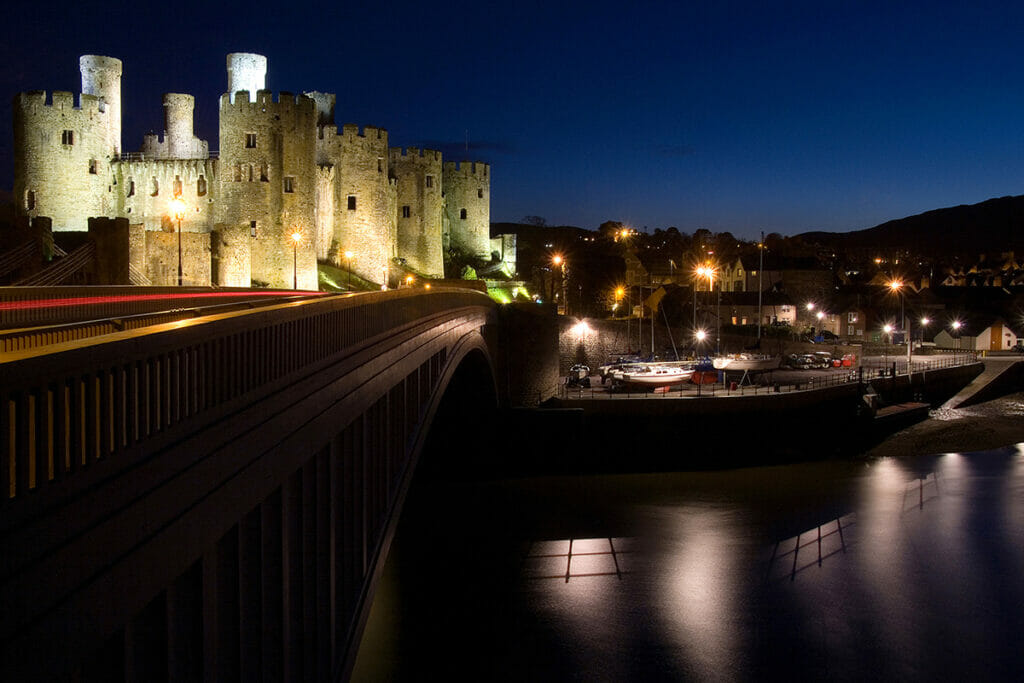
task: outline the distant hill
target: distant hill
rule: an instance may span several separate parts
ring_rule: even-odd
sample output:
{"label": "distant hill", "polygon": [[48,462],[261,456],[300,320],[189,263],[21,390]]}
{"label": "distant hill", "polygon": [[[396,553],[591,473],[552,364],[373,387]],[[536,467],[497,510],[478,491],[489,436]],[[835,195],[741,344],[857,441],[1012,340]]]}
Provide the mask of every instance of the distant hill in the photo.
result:
{"label": "distant hill", "polygon": [[957,206],[933,210],[916,215],[889,221],[871,228],[845,233],[810,232],[799,235],[803,240],[842,249],[871,248],[904,248],[923,255],[940,256],[955,254],[975,254],[1008,251],[1024,254],[1024,196],[1008,196],[988,200],[977,204]]}

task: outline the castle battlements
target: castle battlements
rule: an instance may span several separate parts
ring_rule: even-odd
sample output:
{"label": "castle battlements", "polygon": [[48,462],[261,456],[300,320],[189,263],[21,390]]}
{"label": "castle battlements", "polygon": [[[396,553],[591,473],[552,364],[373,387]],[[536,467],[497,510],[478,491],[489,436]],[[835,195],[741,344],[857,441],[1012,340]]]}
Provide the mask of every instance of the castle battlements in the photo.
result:
{"label": "castle battlements", "polygon": [[234,93],[225,93],[220,96],[220,111],[235,111],[247,113],[260,113],[281,114],[290,112],[307,110],[311,113],[315,111],[315,104],[313,100],[305,95],[282,91],[276,94],[268,90],[261,90],[256,93],[254,100],[248,90],[241,90]]}
{"label": "castle battlements", "polygon": [[457,173],[464,176],[471,177],[469,176],[485,179],[489,178],[489,164],[478,162],[472,162],[465,160],[460,162],[448,161],[443,163],[445,174],[453,174]]}
{"label": "castle battlements", "polygon": [[37,90],[20,93],[14,98],[14,107],[22,111],[30,111],[42,108],[66,111],[81,111],[91,116],[106,113],[107,109],[103,99],[94,95],[79,93],[76,101],[76,94],[68,91],[54,91]]}
{"label": "castle battlements", "polygon": [[218,160],[214,159],[147,159],[145,160],[116,160],[111,163],[112,168],[119,169],[125,177],[131,177],[139,181],[152,177],[164,178],[178,176],[185,180],[191,180],[203,176],[210,182],[217,177]]}
{"label": "castle battlements", "polygon": [[422,149],[416,147],[402,148],[393,147],[389,149],[389,158],[393,161],[399,161],[418,158],[436,162],[442,162],[442,153],[436,150]]}

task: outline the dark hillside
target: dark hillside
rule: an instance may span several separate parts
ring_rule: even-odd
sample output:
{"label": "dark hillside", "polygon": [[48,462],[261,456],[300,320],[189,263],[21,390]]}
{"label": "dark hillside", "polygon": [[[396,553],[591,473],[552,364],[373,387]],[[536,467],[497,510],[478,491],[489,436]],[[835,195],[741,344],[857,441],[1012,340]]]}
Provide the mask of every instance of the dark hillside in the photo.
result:
{"label": "dark hillside", "polygon": [[889,221],[871,228],[845,233],[811,232],[800,235],[803,240],[842,249],[875,248],[907,249],[924,255],[935,256],[1011,251],[1024,253],[1024,196],[1009,196],[988,200],[974,205],[963,205],[933,210],[916,215]]}

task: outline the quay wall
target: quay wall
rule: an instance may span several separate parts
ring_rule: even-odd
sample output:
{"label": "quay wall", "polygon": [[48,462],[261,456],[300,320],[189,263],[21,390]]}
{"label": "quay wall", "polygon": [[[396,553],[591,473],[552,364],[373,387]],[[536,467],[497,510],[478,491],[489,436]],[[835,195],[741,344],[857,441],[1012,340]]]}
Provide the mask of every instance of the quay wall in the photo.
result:
{"label": "quay wall", "polygon": [[862,387],[856,382],[813,391],[696,399],[582,399],[546,401],[542,409],[511,411],[507,414],[503,458],[514,473],[558,473],[671,471],[764,465],[840,456],[855,453],[868,416],[861,400]]}
{"label": "quay wall", "polygon": [[[911,401],[928,402],[934,406],[939,405],[953,396],[981,373],[985,369],[982,362],[914,373],[910,376],[904,375],[872,379],[867,383],[873,391],[879,395],[884,404],[892,404]],[[989,396],[980,400],[988,400],[1009,391],[999,392],[999,387],[995,387],[990,393],[988,386],[984,391]]]}

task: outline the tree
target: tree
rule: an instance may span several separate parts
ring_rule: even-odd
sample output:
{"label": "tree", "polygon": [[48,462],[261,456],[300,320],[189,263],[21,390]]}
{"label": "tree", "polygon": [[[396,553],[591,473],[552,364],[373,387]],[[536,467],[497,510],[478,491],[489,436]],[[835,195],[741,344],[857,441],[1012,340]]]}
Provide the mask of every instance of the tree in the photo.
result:
{"label": "tree", "polygon": [[528,225],[539,227],[543,227],[547,226],[547,222],[545,218],[540,216],[532,215],[527,215],[522,218],[522,223]]}

